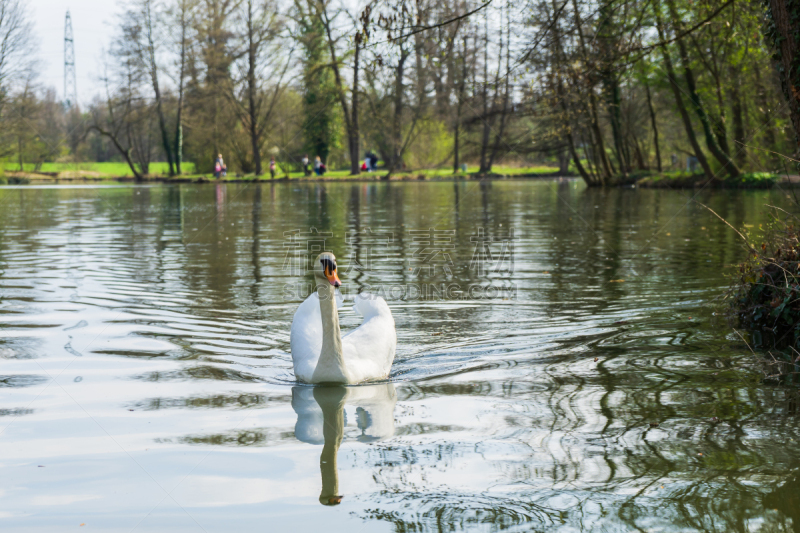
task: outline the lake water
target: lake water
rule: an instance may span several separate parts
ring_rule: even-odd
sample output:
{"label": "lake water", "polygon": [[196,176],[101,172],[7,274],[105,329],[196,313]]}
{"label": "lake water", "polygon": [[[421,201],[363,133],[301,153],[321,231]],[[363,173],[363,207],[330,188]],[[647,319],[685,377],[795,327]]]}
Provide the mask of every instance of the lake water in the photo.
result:
{"label": "lake water", "polygon": [[[765,205],[792,206],[785,191],[727,191],[588,190],[578,181],[225,184],[165,186],[25,186],[0,188],[0,527],[4,531],[142,531],[310,531],[341,532],[560,531],[800,531],[800,452],[797,407],[787,390],[762,384],[749,352],[719,314],[732,265],[745,256],[737,235],[696,202],[707,204],[738,228],[766,222]],[[290,320],[314,279],[305,267],[322,247],[336,253],[346,298],[366,290],[386,296],[396,321],[399,348],[389,381],[358,387],[312,388],[295,383],[289,351]],[[347,303],[340,313],[343,331],[360,323]]]}

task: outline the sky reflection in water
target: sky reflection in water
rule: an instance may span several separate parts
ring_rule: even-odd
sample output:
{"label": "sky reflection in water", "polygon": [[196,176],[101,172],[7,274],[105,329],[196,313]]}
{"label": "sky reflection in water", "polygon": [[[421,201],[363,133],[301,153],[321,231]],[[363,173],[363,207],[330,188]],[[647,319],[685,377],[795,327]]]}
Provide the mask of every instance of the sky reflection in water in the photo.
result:
{"label": "sky reflection in water", "polygon": [[[84,524],[105,531],[427,531],[800,531],[800,460],[796,405],[783,390],[760,385],[746,351],[715,312],[727,282],[722,273],[744,254],[734,233],[690,199],[693,195],[738,227],[766,222],[764,204],[789,206],[785,191],[589,191],[575,181],[516,182],[271,184],[90,188],[0,188],[0,522],[3,531],[59,530]],[[398,353],[389,382],[359,387],[308,388],[294,382],[288,350],[290,318],[314,279],[295,253],[322,243],[337,254],[346,293],[382,290],[397,321]],[[345,331],[360,321],[346,304],[340,316]]]}

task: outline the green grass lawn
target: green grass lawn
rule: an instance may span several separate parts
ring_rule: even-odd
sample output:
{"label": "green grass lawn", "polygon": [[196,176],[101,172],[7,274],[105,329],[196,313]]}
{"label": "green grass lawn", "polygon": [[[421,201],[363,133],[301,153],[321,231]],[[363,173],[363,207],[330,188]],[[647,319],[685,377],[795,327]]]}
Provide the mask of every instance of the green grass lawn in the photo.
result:
{"label": "green grass lawn", "polygon": [[[132,177],[133,174],[127,164],[120,162],[88,162],[84,163],[43,163],[37,171],[45,173],[76,172],[80,171],[97,173],[104,177]],[[493,173],[503,175],[545,174],[555,172],[555,168],[546,166],[526,167],[516,167],[497,165],[493,169]],[[397,171],[393,175],[398,176],[408,175],[415,176],[422,174],[429,178],[440,177],[444,178],[453,176],[452,168],[439,168],[435,169],[421,169]],[[213,178],[212,173],[196,174],[194,163],[184,162],[182,166],[183,173],[182,177],[200,177]],[[150,164],[150,174],[167,176],[169,166],[164,162]],[[333,170],[326,172],[324,178],[346,178],[350,175],[349,170]],[[19,170],[18,164],[11,162],[0,162],[4,170],[14,172]],[[384,176],[387,169],[379,168],[377,172],[363,173],[364,177]],[[291,171],[287,173],[291,179],[305,177],[301,171]],[[468,166],[466,174],[477,174],[479,166]],[[24,168],[27,173],[35,171],[35,165],[25,163]],[[280,178],[286,176],[279,165],[275,177]],[[234,173],[228,173],[228,179],[238,179]],[[265,180],[270,179],[268,171],[260,179]],[[253,174],[244,176],[245,179],[254,179]],[[311,178],[316,177],[312,171]]]}
{"label": "green grass lawn", "polygon": [[[507,175],[511,176],[515,175],[536,174],[546,174],[556,172],[558,169],[554,167],[543,166],[529,167],[517,167],[498,165],[494,165],[492,171],[494,174]],[[435,169],[416,171],[408,171],[409,174],[417,174],[422,173],[431,176],[438,176],[447,177],[453,174],[452,168],[440,168]],[[465,174],[476,174],[479,170],[479,166],[468,166]],[[406,172],[397,172],[397,174],[403,174]]]}
{"label": "green grass lawn", "polygon": [[[54,173],[69,171],[82,171],[95,172],[112,177],[134,176],[127,164],[122,162],[88,162],[84,163],[42,163],[39,172]],[[168,174],[168,164],[165,162],[157,162],[150,165],[150,172],[154,174]],[[3,162],[2,165],[5,171],[18,171],[20,166],[16,163],[8,162]],[[182,169],[184,173],[194,173],[195,169],[194,163],[189,162],[182,162]],[[23,165],[26,172],[33,172],[36,165],[27,163]]]}

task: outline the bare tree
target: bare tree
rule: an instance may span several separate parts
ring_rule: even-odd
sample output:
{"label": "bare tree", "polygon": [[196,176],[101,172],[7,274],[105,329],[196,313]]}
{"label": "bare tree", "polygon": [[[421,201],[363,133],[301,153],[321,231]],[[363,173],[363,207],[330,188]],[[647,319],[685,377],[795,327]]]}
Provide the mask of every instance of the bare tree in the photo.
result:
{"label": "bare tree", "polygon": [[145,74],[140,67],[135,44],[123,39],[116,43],[113,53],[115,67],[110,73],[107,67],[103,80],[106,92],[104,100],[95,102],[90,111],[92,116],[90,128],[109,140],[127,163],[137,181],[141,181],[148,172],[153,153],[152,118],[153,110],[142,93],[142,87],[146,85]]}
{"label": "bare tree", "polygon": [[33,74],[29,72],[19,90],[12,97],[10,102],[11,116],[10,125],[16,141],[17,162],[20,171],[24,171],[24,163],[26,159],[37,159],[29,153],[30,146],[36,142],[37,134],[34,124],[39,105],[36,95],[36,86]]}
{"label": "bare tree", "polygon": [[156,20],[164,13],[154,13],[154,0],[134,0],[123,17],[122,29],[124,37],[129,43],[141,68],[146,72],[153,93],[154,105],[157,116],[162,148],[166,157],[170,176],[175,176],[174,157],[167,126],[165,114],[163,92],[159,77],[160,69],[157,58],[160,52],[160,43],[159,28]]}
{"label": "bare tree", "polygon": [[192,84],[194,108],[193,113],[197,120],[205,129],[194,127],[198,143],[202,148],[202,154],[198,153],[197,158],[210,167],[235,126],[233,114],[227,105],[228,100],[225,96],[230,87],[231,79],[231,65],[236,58],[233,43],[235,35],[231,27],[231,22],[242,0],[202,0],[194,14],[194,20],[198,57],[192,58]]}
{"label": "bare tree", "polygon": [[192,19],[198,0],[175,0],[174,4],[167,10],[168,26],[177,30],[170,33],[172,37],[170,44],[174,57],[172,64],[173,68],[168,70],[167,73],[176,89],[177,98],[175,104],[175,121],[172,145],[176,174],[181,174],[182,170],[184,135],[183,131],[186,82],[188,65],[192,51],[193,38],[192,27]]}
{"label": "bare tree", "polygon": [[350,104],[347,99],[345,83],[341,70],[341,63],[342,59],[337,52],[337,39],[333,32],[332,23],[338,12],[333,14],[329,12],[327,0],[307,0],[319,18],[325,30],[331,61],[330,66],[334,74],[334,79],[336,86],[338,99],[342,109],[348,142],[351,170],[351,174],[356,175],[360,173],[359,161],[360,157],[360,137],[358,127],[358,86],[360,49],[363,41],[363,35],[358,29],[354,29],[352,41],[354,50],[353,55],[353,74]]}
{"label": "bare tree", "polygon": [[9,85],[16,79],[24,79],[24,73],[32,68],[33,54],[36,49],[32,31],[32,24],[28,17],[27,8],[22,0],[0,0],[0,104],[2,99],[9,91]]}
{"label": "bare tree", "polygon": [[247,131],[251,147],[254,172],[257,177],[263,174],[262,154],[263,141],[281,93],[286,87],[284,78],[291,62],[291,53],[284,55],[280,53],[278,38],[283,21],[277,12],[277,4],[272,0],[244,0],[237,25],[242,28],[240,51],[241,59],[235,63],[240,75],[233,80],[228,95],[242,124]]}

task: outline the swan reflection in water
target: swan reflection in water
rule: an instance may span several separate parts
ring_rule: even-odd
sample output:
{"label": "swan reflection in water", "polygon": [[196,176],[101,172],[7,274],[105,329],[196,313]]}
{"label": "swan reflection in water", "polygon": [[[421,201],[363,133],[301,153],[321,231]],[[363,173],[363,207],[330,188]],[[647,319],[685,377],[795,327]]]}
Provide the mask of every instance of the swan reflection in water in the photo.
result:
{"label": "swan reflection in water", "polygon": [[323,446],[320,458],[322,485],[319,501],[324,505],[338,505],[342,500],[343,496],[339,494],[337,459],[337,453],[344,436],[345,428],[348,424],[345,405],[355,407],[355,426],[360,430],[356,440],[366,443],[375,442],[391,437],[394,433],[394,409],[397,399],[394,384],[387,384],[354,387],[336,386],[323,386],[311,387],[295,386],[292,390],[292,406],[298,417],[295,427],[295,435],[298,440],[306,443]]}

